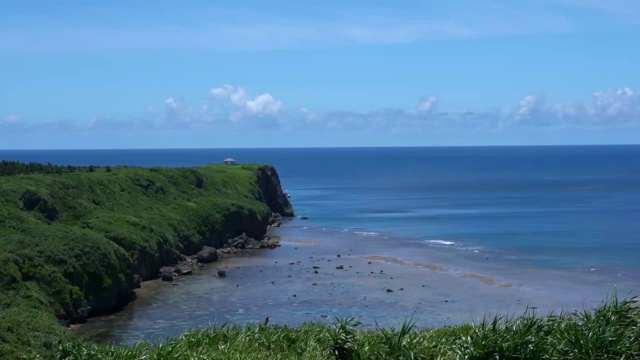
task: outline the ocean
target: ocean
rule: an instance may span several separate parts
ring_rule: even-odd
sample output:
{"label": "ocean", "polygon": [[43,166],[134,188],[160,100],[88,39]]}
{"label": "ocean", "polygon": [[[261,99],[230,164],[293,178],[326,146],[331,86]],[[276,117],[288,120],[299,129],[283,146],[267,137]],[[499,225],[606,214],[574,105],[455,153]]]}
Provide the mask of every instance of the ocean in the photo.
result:
{"label": "ocean", "polygon": [[[0,151],[0,159],[51,163],[65,165],[92,165],[189,166],[220,162],[230,156],[242,163],[267,163],[275,166],[297,214],[310,219],[286,222],[277,235],[292,239],[315,239],[332,243],[338,250],[341,243],[348,244],[354,254],[402,265],[430,264],[427,268],[455,275],[459,278],[480,280],[486,288],[499,283],[492,295],[497,297],[516,286],[523,301],[547,295],[546,309],[592,303],[603,299],[615,287],[627,294],[633,294],[640,286],[640,176],[640,146],[550,146],[546,147],[455,147],[375,148],[104,150]],[[425,325],[441,325],[476,314],[472,300],[458,310],[460,316],[424,317]],[[352,302],[344,314],[340,305],[333,307],[333,313],[373,317],[384,314],[386,303],[379,302],[373,315]],[[263,314],[264,306],[252,311],[238,299],[239,314],[229,307],[228,313],[259,317]],[[281,316],[282,322],[290,323],[294,317],[306,313],[315,319],[319,312],[309,310]],[[397,309],[397,315],[422,303],[417,292],[411,296],[416,302]],[[499,311],[491,306],[493,296],[486,292],[487,305],[480,306],[482,311]],[[235,319],[217,306],[215,318]],[[274,252],[291,254],[295,241]],[[126,341],[111,332],[109,341]],[[404,273],[397,277],[425,276],[418,273]],[[456,296],[464,298],[465,294],[456,288]],[[545,293],[552,286],[557,291]]]}

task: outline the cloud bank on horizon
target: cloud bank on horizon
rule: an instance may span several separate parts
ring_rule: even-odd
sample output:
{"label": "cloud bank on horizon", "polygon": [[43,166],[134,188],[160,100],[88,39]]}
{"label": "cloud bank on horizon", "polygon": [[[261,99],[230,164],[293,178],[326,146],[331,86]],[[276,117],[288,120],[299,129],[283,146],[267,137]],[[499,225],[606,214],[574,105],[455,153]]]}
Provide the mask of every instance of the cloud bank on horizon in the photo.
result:
{"label": "cloud bank on horizon", "polygon": [[36,131],[53,127],[89,131],[101,131],[105,130],[124,132],[149,129],[162,131],[183,128],[222,129],[274,131],[310,131],[321,130],[363,131],[374,130],[397,131],[478,130],[497,131],[521,127],[556,128],[583,128],[592,129],[640,127],[640,95],[627,87],[593,92],[591,103],[574,102],[565,104],[557,103],[538,95],[528,95],[516,104],[500,109],[479,109],[448,110],[440,108],[438,96],[426,96],[416,104],[415,109],[381,108],[366,112],[359,112],[343,110],[317,111],[304,107],[290,109],[268,92],[256,95],[250,94],[245,87],[229,84],[211,88],[206,95],[207,101],[202,104],[192,104],[179,97],[167,97],[161,106],[148,106],[144,114],[124,119],[115,119],[96,116],[86,120],[55,120],[42,123],[29,121],[16,114],[11,114],[0,119],[0,127],[6,131]]}

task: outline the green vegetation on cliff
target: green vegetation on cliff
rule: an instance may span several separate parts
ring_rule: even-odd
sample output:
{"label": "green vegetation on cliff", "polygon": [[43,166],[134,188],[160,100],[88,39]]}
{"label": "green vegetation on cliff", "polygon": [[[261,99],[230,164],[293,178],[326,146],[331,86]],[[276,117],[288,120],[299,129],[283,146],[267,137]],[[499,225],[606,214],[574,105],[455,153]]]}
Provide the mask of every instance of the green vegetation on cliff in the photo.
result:
{"label": "green vegetation on cliff", "polygon": [[184,254],[194,254],[204,245],[220,247],[228,239],[243,233],[258,239],[264,235],[273,209],[285,215],[292,215],[291,206],[281,190],[277,173],[272,167],[255,165],[230,166],[212,165],[190,168],[89,167],[77,168],[3,162],[0,166],[0,283],[0,358],[13,358],[32,352],[44,354],[55,348],[60,340],[67,340],[70,335],[57,321],[78,321],[90,316],[115,311],[130,300],[136,275],[145,280],[156,277],[161,266],[174,264]]}

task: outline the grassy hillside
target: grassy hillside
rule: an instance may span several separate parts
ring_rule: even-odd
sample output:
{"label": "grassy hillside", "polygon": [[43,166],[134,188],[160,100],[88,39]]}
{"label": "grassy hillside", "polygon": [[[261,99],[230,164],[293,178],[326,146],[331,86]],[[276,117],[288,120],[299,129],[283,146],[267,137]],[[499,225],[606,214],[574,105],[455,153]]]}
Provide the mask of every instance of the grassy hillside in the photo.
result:
{"label": "grassy hillside", "polygon": [[[161,266],[173,264],[184,254],[194,254],[204,245],[219,246],[228,239],[245,231],[249,236],[258,237],[264,236],[271,212],[267,204],[282,201],[273,192],[281,189],[274,168],[255,165],[230,166],[214,165],[191,168],[88,167],[84,168],[26,165],[4,162],[0,177],[0,358],[13,358],[31,351],[44,353],[56,347],[58,342],[69,338],[69,334],[57,321],[79,321],[88,316],[114,311],[128,302],[134,287],[134,274],[146,279],[156,277]],[[290,204],[285,200],[286,204],[279,203],[277,208],[290,210]]]}

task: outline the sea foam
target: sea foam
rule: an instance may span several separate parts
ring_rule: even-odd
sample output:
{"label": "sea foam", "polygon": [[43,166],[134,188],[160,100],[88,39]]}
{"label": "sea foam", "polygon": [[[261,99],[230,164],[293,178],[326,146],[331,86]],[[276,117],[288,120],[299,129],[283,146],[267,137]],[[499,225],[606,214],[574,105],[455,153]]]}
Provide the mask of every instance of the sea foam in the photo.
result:
{"label": "sea foam", "polygon": [[456,245],[456,243],[452,241],[440,240],[426,240],[426,242],[434,246],[452,246]]}

